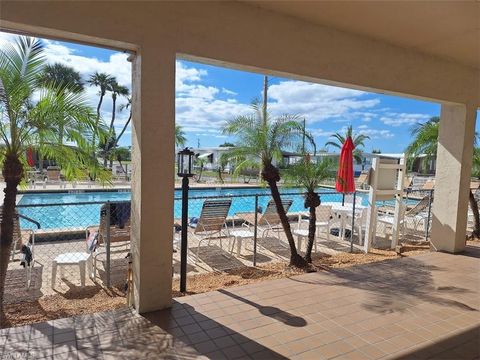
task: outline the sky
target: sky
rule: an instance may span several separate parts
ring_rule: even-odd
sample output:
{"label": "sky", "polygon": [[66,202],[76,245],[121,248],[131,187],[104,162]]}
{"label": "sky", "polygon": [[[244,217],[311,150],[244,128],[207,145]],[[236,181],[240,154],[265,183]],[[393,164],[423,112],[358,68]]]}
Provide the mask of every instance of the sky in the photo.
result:
{"label": "sky", "polygon": [[[371,138],[366,141],[364,150],[368,152],[378,148],[383,153],[402,153],[410,141],[410,130],[413,125],[440,114],[440,104],[400,97],[311,83],[284,78],[269,77],[268,105],[272,115],[294,114],[306,119],[306,127],[315,137],[317,148],[322,149],[334,132],[344,132],[347,126],[352,125],[355,132],[367,135]],[[199,142],[201,147],[217,146],[225,142],[235,142],[234,138],[226,137],[222,132],[222,126],[229,120],[240,114],[251,114],[251,101],[262,98],[263,82],[263,75],[180,60],[176,62],[176,122],[182,126],[187,138],[187,146],[196,148]],[[45,47],[45,56],[49,63],[59,62],[75,68],[85,81],[95,71],[108,73],[116,77],[119,83],[131,89],[131,65],[127,60],[128,54],[101,48],[48,40],[43,40]],[[102,107],[102,116],[108,123],[112,112],[112,98],[107,94]],[[118,134],[129,116],[128,110],[117,111],[116,130]],[[93,107],[98,104],[98,88],[86,86],[86,94]],[[120,142],[121,146],[131,146],[131,130],[129,126]],[[6,42],[14,41],[14,35],[0,32],[0,46]],[[128,100],[120,97],[117,101],[117,109]]]}

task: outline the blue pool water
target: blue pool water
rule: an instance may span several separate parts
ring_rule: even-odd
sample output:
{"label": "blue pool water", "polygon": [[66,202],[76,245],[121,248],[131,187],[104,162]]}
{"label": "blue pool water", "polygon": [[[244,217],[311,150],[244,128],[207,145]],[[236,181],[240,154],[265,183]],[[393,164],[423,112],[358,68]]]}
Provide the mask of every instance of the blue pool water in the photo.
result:
{"label": "blue pool water", "polygon": [[[20,213],[39,222],[42,229],[81,227],[98,224],[101,204],[110,201],[123,201],[131,199],[131,192],[86,192],[84,193],[46,193],[24,194],[18,204]],[[232,196],[232,204],[229,214],[231,216],[238,212],[254,212],[255,202],[254,194],[263,194],[259,198],[259,204],[264,210],[270,198],[270,190],[266,188],[225,188],[223,189],[191,189],[189,195],[189,217],[199,217],[205,197],[226,196]],[[285,198],[293,199],[293,204],[289,211],[304,211],[304,200],[300,189],[290,189],[281,190]],[[320,195],[323,202],[338,202],[342,201],[342,195],[330,189],[319,189]],[[174,213],[175,218],[181,218],[181,192],[175,190]],[[21,228],[35,228],[35,226],[27,221],[21,220]],[[362,198],[362,203],[367,206],[367,194],[357,192],[357,196]],[[99,202],[94,205],[90,202]]]}

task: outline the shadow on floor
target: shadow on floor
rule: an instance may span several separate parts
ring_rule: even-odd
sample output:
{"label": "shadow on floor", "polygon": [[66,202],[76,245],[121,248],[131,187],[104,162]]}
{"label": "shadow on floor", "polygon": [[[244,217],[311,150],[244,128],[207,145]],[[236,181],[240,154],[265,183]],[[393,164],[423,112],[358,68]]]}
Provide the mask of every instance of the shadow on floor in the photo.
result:
{"label": "shadow on floor", "polygon": [[331,269],[327,272],[330,276],[327,281],[324,276],[316,278],[302,276],[289,278],[292,281],[331,286],[341,286],[366,290],[370,294],[364,302],[363,307],[372,312],[381,314],[406,311],[418,302],[426,302],[469,311],[479,311],[471,306],[465,296],[471,295],[471,290],[458,286],[454,281],[452,285],[436,287],[432,273],[445,270],[436,266],[427,264],[413,257],[399,259],[341,269]]}
{"label": "shadow on floor", "polygon": [[[215,270],[224,270],[246,266],[242,262],[237,259],[227,251],[216,245],[212,245],[208,246],[200,246],[199,251],[199,263],[202,262],[206,264]],[[197,252],[197,247],[191,248],[190,249],[196,256]]]}
{"label": "shadow on floor", "polygon": [[478,326],[473,328],[456,334],[442,340],[437,341],[429,346],[413,350],[407,354],[397,357],[397,359],[405,360],[414,358],[415,359],[476,359],[480,358],[480,326]]}
{"label": "shadow on floor", "polygon": [[42,287],[42,279],[44,267],[40,266],[36,263],[31,272],[31,280],[30,287],[27,288],[27,271],[16,263],[17,268],[11,268],[9,264],[5,282],[4,298],[3,300],[5,304],[27,301],[33,301],[37,300],[44,295],[41,289]]}
{"label": "shadow on floor", "polygon": [[263,306],[254,302],[232,293],[224,289],[220,289],[219,292],[247,304],[257,308],[262,315],[270,317],[285,324],[286,325],[294,327],[303,327],[307,325],[307,322],[301,317],[296,316],[282,310],[276,307],[268,306]]}
{"label": "shadow on floor", "polygon": [[[161,341],[161,358],[195,358],[200,355],[215,359],[236,358],[265,359],[287,359],[287,358],[243,335],[221,324],[197,311],[191,305],[174,302],[172,308],[144,314],[144,318],[149,320],[152,326],[156,325],[166,332]],[[159,341],[159,337],[153,339],[154,331],[149,332],[143,327],[135,329],[125,329],[131,333],[152,334],[151,338],[144,339],[147,346]],[[141,349],[136,336],[135,338],[135,349]]]}

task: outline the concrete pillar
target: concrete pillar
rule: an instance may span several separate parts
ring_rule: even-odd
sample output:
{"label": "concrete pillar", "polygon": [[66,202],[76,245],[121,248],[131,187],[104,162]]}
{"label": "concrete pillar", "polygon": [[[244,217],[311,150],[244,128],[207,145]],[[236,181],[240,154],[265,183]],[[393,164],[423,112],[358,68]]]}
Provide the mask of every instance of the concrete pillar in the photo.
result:
{"label": "concrete pillar", "polygon": [[141,313],[160,309],[170,306],[172,295],[172,242],[174,178],[174,149],[175,105],[175,52],[167,50],[157,43],[142,47],[132,63],[133,104],[132,149],[132,241],[134,296],[134,307]]}
{"label": "concrete pillar", "polygon": [[431,245],[434,250],[454,253],[463,251],[465,244],[469,191],[475,129],[476,109],[472,106],[457,104],[443,104],[441,110],[441,117],[439,129],[436,169],[436,177],[433,208],[432,213]]}

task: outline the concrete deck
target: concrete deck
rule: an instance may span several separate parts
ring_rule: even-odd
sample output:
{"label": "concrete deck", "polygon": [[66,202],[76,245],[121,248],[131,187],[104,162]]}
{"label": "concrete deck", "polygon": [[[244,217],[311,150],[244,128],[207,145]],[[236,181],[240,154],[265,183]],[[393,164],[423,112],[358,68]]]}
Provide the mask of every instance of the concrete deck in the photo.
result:
{"label": "concrete deck", "polygon": [[480,248],[469,246],[464,254],[427,253],[418,256],[331,271],[308,274],[175,299],[172,308],[140,316],[126,309],[1,330],[0,335],[0,358],[69,359],[156,359],[160,358],[175,359],[205,358],[218,359],[380,359],[478,359],[480,352]]}

